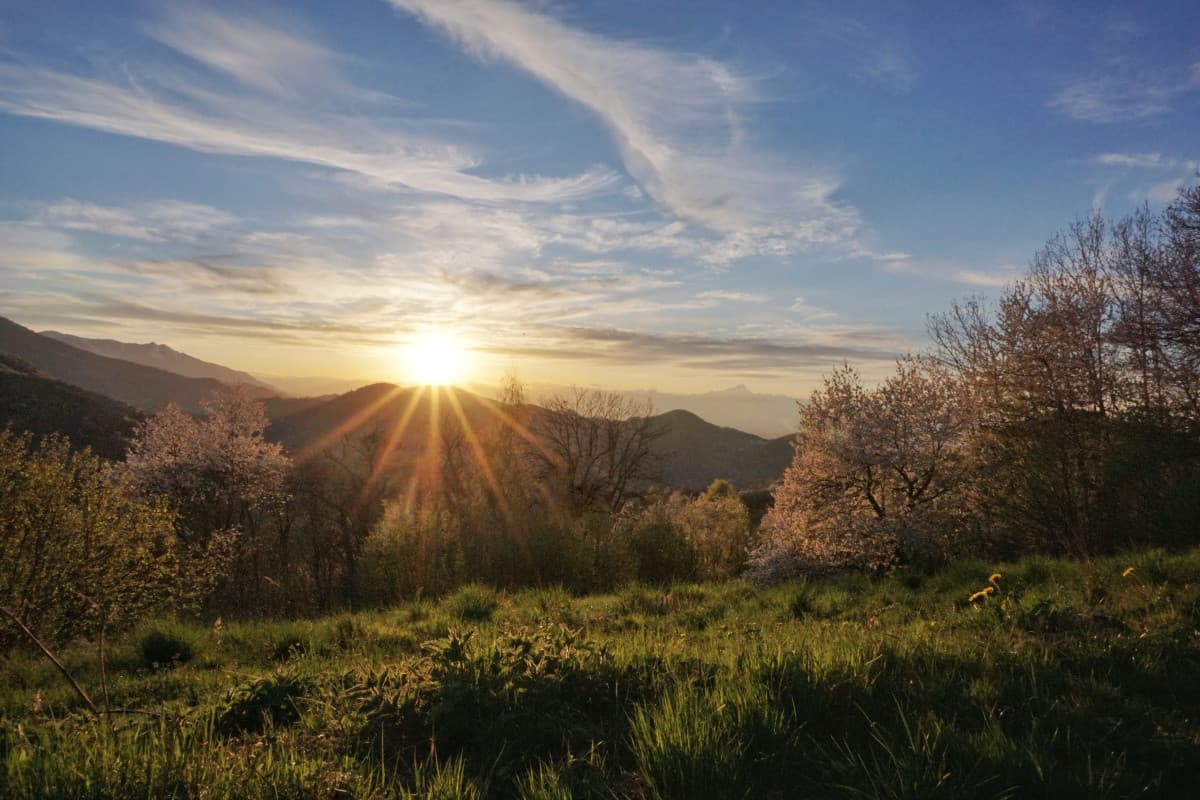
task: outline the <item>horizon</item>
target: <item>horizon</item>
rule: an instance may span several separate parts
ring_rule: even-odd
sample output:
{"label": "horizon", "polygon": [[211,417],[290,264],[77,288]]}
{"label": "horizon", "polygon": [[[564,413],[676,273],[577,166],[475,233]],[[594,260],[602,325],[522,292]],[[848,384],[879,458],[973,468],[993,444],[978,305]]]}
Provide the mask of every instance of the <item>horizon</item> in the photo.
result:
{"label": "horizon", "polygon": [[593,385],[625,391],[699,395],[742,383],[758,394],[802,397],[836,364],[848,360],[874,381],[903,353],[925,347],[924,319],[959,297],[998,292],[1066,221],[1096,210],[1115,217],[1144,204],[1158,209],[1198,172],[1200,57],[1188,35],[1200,25],[1200,8],[1180,3],[1096,6],[1085,15],[1061,3],[1022,3],[1011,9],[899,13],[882,2],[838,13],[818,5],[705,3],[613,4],[382,0],[351,9],[178,3],[151,10],[138,2],[31,7],[0,21],[0,312],[31,328],[127,342],[161,341],[182,353],[256,375],[494,384],[511,371],[531,385]]}
{"label": "horizon", "polygon": [[33,335],[36,340],[51,339],[87,353],[157,369],[185,378],[209,378],[230,385],[246,384],[256,392],[266,391],[281,399],[335,398],[378,386],[385,386],[404,392],[443,388],[466,392],[484,399],[503,402],[509,381],[516,380],[528,404],[547,406],[579,390],[613,392],[625,401],[636,405],[645,404],[653,416],[680,410],[688,412],[715,426],[732,428],[767,439],[794,435],[798,399],[785,395],[754,393],[744,383],[699,393],[676,393],[661,391],[653,387],[617,387],[594,384],[532,383],[510,374],[497,383],[468,380],[420,380],[413,374],[390,381],[368,376],[341,379],[253,374],[235,370],[214,362],[202,361],[160,342],[129,343],[111,339],[91,339],[53,330],[34,331],[16,321],[0,317],[0,322],[10,323]]}

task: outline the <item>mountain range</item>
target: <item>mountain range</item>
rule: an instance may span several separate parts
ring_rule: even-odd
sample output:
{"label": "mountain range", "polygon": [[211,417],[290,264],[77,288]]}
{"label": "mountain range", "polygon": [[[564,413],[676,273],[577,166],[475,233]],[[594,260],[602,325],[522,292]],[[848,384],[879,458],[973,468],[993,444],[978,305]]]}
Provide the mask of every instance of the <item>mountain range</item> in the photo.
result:
{"label": "mountain range", "polygon": [[[655,412],[660,413],[676,410],[688,411],[718,426],[734,428],[768,438],[790,435],[795,432],[798,419],[796,399],[791,396],[755,393],[742,383],[726,389],[701,393],[670,393],[653,390],[629,389],[620,391],[626,399],[639,403],[648,403]],[[536,385],[530,387],[530,395],[535,397],[570,393],[572,387],[553,385]]]}
{"label": "mountain range", "polygon": [[[142,411],[154,411],[172,401],[192,413],[200,411],[200,403],[223,384],[217,379],[187,377],[162,369],[93,353],[37,333],[8,319],[0,317],[0,353],[19,358],[43,375],[120,401]],[[257,396],[268,396],[269,392],[258,390]]]}
{"label": "mountain range", "polygon": [[[161,344],[133,345],[111,340],[84,339],[57,332],[39,334],[0,316],[0,424],[44,435],[57,430],[109,457],[118,458],[140,412],[152,412],[173,401],[193,414],[200,410],[200,402],[226,383],[240,383],[263,401],[271,423],[266,435],[295,455],[316,451],[344,437],[375,433],[385,441],[404,428],[396,443],[401,462],[426,451],[431,436],[458,435],[464,429],[485,444],[498,428],[496,403],[478,394],[449,386],[432,392],[380,382],[335,395],[318,397],[283,397],[253,376],[194,358]],[[791,435],[768,438],[731,427],[714,425],[690,411],[676,409],[652,417],[665,432],[654,446],[664,484],[699,491],[717,478],[726,478],[740,489],[764,488],[779,478],[792,459]],[[761,397],[742,388],[713,394]],[[546,412],[537,405],[528,406],[530,420]],[[165,368],[185,369],[189,376]]]}
{"label": "mountain range", "polygon": [[256,378],[248,373],[235,370],[179,352],[164,344],[152,343],[135,344],[108,339],[89,339],[55,331],[42,331],[40,335],[52,338],[76,348],[102,356],[131,362],[192,378],[209,378],[233,385],[246,385],[273,395],[286,394],[277,388]]}

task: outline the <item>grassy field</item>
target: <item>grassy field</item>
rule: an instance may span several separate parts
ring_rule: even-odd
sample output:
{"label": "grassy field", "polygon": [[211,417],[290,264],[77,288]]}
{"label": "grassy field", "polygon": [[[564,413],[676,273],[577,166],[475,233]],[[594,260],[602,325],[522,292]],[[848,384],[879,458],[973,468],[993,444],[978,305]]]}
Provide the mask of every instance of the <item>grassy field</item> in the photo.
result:
{"label": "grassy field", "polygon": [[[1200,768],[1200,551],[1174,555],[1153,551],[1085,564],[1031,557],[1014,564],[961,563],[931,576],[902,572],[881,581],[857,575],[760,591],[742,583],[627,588],[618,594],[576,598],[553,588],[506,595],[472,586],[439,600],[306,621],[236,624],[154,623],[111,642],[106,663],[111,726],[93,719],[49,663],[24,651],[0,662],[0,796],[72,798],[339,798],[362,797],[962,798],[1190,797]],[[101,707],[105,691],[94,644],[64,651],[65,664]],[[969,604],[967,597],[986,586],[996,570],[998,590]]]}

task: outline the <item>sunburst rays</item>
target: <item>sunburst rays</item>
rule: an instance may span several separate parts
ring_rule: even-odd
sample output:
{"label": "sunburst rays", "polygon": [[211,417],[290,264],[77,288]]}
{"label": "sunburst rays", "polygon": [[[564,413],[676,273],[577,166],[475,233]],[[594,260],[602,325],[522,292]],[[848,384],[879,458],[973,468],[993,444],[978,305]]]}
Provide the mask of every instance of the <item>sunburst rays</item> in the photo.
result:
{"label": "sunburst rays", "polygon": [[[384,438],[372,455],[358,498],[358,505],[369,502],[375,491],[390,477],[405,469],[410,473],[401,495],[408,509],[415,507],[421,497],[447,490],[446,474],[449,443],[444,439],[451,422],[460,433],[468,456],[498,512],[511,524],[514,516],[511,499],[505,491],[494,450],[505,433],[533,448],[551,464],[560,460],[517,414],[497,401],[471,396],[470,411],[456,387],[432,384],[410,388],[393,387],[372,399],[370,403],[338,422],[316,440],[295,454],[298,461],[311,460],[335,444],[369,429],[380,432]],[[540,494],[548,504],[551,500],[549,491],[538,483]],[[426,430],[415,436],[421,427],[415,424],[423,411]],[[396,404],[403,402],[397,413]]]}

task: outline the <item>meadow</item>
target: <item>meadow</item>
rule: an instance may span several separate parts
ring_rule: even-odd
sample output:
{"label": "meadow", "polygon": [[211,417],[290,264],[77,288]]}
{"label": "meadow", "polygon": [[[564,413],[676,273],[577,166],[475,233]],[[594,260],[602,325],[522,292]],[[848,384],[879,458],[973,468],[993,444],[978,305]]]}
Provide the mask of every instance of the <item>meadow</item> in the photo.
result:
{"label": "meadow", "polygon": [[1200,549],[1180,553],[1146,550],[1087,563],[1031,556],[1007,565],[964,561],[928,574],[905,568],[883,579],[854,574],[758,589],[742,581],[657,587],[634,585],[606,595],[574,596],[557,587],[502,593],[480,585],[393,607],[298,621],[224,622],[150,621],[108,643],[102,667],[96,642],[67,647],[59,657],[103,713],[97,718],[49,662],[29,648],[0,659],[0,796],[39,798],[784,798],[987,798],[1192,796],[1200,769]]}

